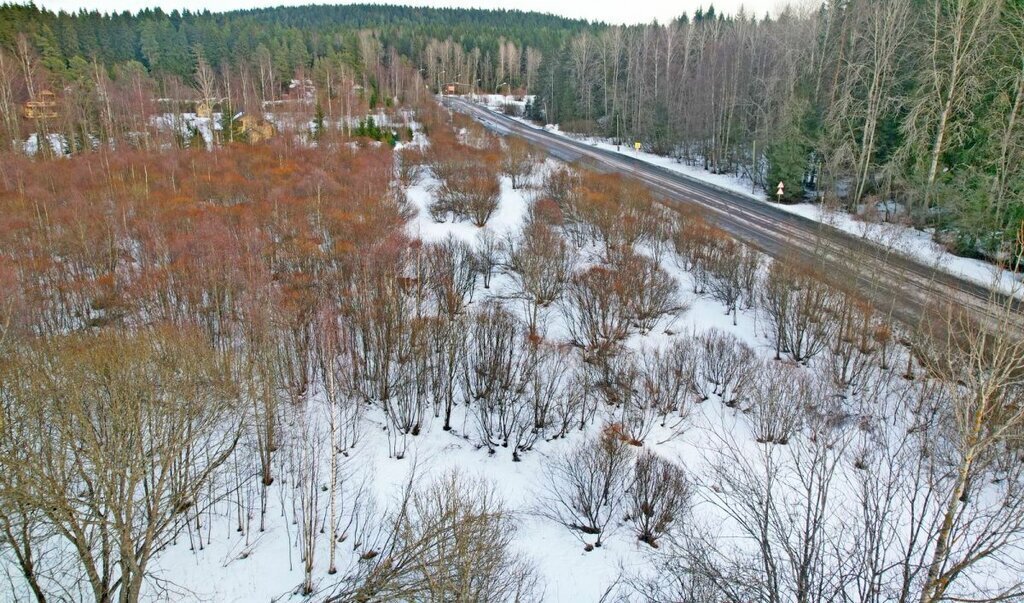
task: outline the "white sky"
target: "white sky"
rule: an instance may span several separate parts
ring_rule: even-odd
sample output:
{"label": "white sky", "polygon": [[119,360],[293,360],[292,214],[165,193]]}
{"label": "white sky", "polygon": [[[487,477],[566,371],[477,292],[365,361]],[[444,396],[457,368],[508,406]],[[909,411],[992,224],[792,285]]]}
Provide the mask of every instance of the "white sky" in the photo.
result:
{"label": "white sky", "polygon": [[[749,13],[762,17],[766,11],[774,14],[787,0],[628,0],[404,0],[366,0],[373,3],[424,6],[474,8],[513,8],[526,11],[548,12],[570,17],[630,24],[649,22],[656,19],[660,22],[666,22],[686,11],[691,14],[698,8],[712,4],[718,12],[735,13],[742,4]],[[180,9],[221,11],[245,8],[286,5],[304,5],[313,3],[348,4],[353,2],[332,2],[325,0],[232,0],[209,1],[159,0],[36,0],[36,5],[52,10],[76,11],[82,8],[107,12],[128,10],[135,11],[148,6],[159,6],[165,10]],[[800,0],[790,1],[798,5]]]}

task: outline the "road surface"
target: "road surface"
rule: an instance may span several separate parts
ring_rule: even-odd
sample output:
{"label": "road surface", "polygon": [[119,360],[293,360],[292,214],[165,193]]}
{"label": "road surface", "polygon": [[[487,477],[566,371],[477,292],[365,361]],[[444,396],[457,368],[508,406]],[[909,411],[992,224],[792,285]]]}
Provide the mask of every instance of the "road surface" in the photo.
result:
{"label": "road surface", "polygon": [[773,206],[628,156],[608,151],[528,125],[457,97],[444,97],[444,103],[453,109],[470,115],[497,134],[521,136],[558,159],[570,162],[580,161],[602,171],[620,173],[642,180],[671,207],[689,205],[702,207],[711,221],[737,239],[761,250],[772,257],[791,256],[813,263],[838,282],[853,286],[874,303],[878,309],[909,326],[916,326],[932,311],[951,302],[967,309],[974,318],[995,328],[1007,328],[1004,307],[1011,307],[1013,323],[1024,332],[1021,302],[971,281],[953,275],[832,227],[782,210]]}

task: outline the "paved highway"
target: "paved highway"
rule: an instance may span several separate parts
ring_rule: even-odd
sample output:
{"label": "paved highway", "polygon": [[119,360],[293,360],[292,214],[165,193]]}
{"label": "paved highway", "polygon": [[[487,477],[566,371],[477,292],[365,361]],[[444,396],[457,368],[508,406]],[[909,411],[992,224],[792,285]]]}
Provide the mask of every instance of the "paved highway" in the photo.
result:
{"label": "paved highway", "polygon": [[1012,308],[1014,323],[1024,333],[1024,317],[1020,301],[992,291],[988,288],[953,275],[832,227],[782,210],[773,206],[628,156],[608,151],[528,125],[457,97],[444,97],[444,103],[451,108],[470,115],[497,134],[521,136],[558,159],[571,162],[579,161],[600,170],[625,174],[643,181],[670,206],[691,205],[702,207],[711,221],[737,239],[760,249],[772,257],[793,256],[816,264],[837,281],[855,286],[881,310],[910,326],[918,324],[932,310],[951,302],[966,308],[976,318],[997,328],[1006,328],[1003,309],[1007,303]]}

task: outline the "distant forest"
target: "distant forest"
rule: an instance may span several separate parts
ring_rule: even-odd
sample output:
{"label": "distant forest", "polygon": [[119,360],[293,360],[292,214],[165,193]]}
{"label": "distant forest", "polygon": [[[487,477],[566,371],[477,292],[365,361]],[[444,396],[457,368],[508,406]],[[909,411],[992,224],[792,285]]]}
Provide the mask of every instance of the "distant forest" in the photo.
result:
{"label": "distant forest", "polygon": [[457,82],[465,90],[537,95],[527,107],[527,117],[562,124],[564,129],[640,142],[649,150],[675,156],[714,172],[747,175],[774,197],[778,181],[785,182],[783,202],[814,198],[874,218],[897,219],[936,229],[936,237],[958,254],[1000,260],[1013,251],[1013,235],[1024,216],[1024,0],[826,0],[813,10],[784,10],[776,16],[723,15],[709,8],[664,24],[618,26],[523,12],[371,6],[308,6],[216,13],[144,11],[137,14],[55,13],[29,5],[0,5],[0,102],[8,140],[26,132],[13,107],[43,85],[84,95],[79,129],[102,130],[100,79],[125,88],[142,80],[161,97],[198,88],[197,73],[214,73],[205,90],[231,88],[233,78],[258,82],[237,105],[275,99],[295,77],[314,80],[322,104],[339,94],[332,78],[351,80],[366,90],[368,107],[393,102],[411,90]]}

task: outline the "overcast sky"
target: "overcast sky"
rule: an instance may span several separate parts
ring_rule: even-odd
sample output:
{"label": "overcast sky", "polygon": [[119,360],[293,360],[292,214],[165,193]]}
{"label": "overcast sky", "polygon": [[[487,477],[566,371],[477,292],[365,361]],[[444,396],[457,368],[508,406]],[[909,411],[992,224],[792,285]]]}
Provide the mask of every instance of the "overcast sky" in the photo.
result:
{"label": "overcast sky", "polygon": [[[441,7],[512,8],[528,11],[550,12],[571,17],[615,23],[642,23],[654,20],[665,22],[685,12],[693,13],[698,7],[708,6],[709,0],[505,0],[414,0],[398,1],[378,0],[374,3]],[[104,11],[135,11],[148,6],[160,6],[165,10],[182,9],[218,11],[268,6],[318,4],[348,4],[354,2],[337,2],[301,0],[192,0],[36,0],[36,5],[53,10],[77,11],[82,8]],[[774,12],[784,4],[785,0],[712,0],[711,4],[720,12],[735,13],[742,4],[747,11],[760,17],[766,12]]]}

